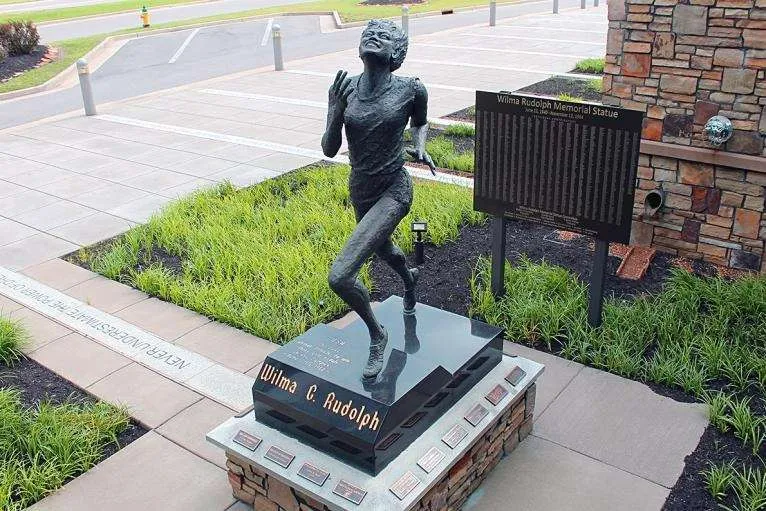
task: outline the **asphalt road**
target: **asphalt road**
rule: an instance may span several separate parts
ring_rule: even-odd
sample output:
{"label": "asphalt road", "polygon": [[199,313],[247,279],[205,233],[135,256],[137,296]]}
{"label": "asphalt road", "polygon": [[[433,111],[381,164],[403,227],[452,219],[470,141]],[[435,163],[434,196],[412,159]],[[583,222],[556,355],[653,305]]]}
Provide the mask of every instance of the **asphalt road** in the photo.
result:
{"label": "asphalt road", "polygon": [[[157,24],[194,19],[202,17],[239,12],[261,8],[305,2],[307,0],[216,0],[207,2],[195,3],[186,5],[162,7],[150,10],[151,22]],[[76,20],[48,23],[38,26],[42,41],[54,41],[112,32],[142,26],[138,10],[131,12]]]}
{"label": "asphalt road", "polygon": [[[266,46],[260,46],[269,21],[265,20],[233,23],[200,29],[174,63],[169,63],[192,31],[187,30],[139,38],[130,41],[92,75],[92,80],[96,103],[110,102],[237,72],[273,64],[273,51],[270,40]],[[358,44],[361,27],[321,34],[319,16],[286,16],[273,19],[282,27],[285,62],[289,68],[289,61],[352,48]],[[0,129],[10,127],[82,108],[79,86],[67,89],[0,102]],[[430,33],[488,21],[488,9],[450,15],[416,18],[410,19],[410,30],[413,35]],[[544,1],[498,7],[498,18],[516,16],[523,14],[549,12],[552,3]],[[560,0],[560,8],[579,6],[578,0]]]}

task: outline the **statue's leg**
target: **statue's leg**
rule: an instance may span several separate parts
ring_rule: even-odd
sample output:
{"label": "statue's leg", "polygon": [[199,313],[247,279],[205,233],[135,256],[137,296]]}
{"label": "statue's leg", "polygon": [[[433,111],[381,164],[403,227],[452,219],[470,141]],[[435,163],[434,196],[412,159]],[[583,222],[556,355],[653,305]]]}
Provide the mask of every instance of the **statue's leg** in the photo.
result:
{"label": "statue's leg", "polygon": [[340,253],[332,265],[329,277],[329,284],[332,290],[342,298],[360,317],[365,323],[370,333],[371,342],[370,349],[370,358],[363,374],[367,378],[376,376],[382,368],[383,358],[387,337],[385,330],[377,321],[370,306],[369,292],[357,277],[362,266],[392,234],[401,219],[407,212],[408,206],[389,197],[384,196],[362,217]]}
{"label": "statue's leg", "polygon": [[410,313],[414,311],[416,299],[415,294],[415,288],[418,277],[418,272],[417,268],[409,269],[406,264],[406,259],[402,250],[389,238],[383,244],[375,253],[382,259],[402,278],[405,287],[404,308],[405,312]]}

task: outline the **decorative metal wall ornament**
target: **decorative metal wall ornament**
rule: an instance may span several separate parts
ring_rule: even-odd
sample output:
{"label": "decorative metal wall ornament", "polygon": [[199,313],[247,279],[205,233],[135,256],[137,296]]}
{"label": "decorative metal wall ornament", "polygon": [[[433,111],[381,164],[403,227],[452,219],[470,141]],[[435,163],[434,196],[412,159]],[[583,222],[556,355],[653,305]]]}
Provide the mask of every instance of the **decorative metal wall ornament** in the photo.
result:
{"label": "decorative metal wall ornament", "polygon": [[730,139],[733,133],[733,127],[731,122],[726,116],[717,115],[710,118],[705,125],[705,132],[710,142],[718,147]]}

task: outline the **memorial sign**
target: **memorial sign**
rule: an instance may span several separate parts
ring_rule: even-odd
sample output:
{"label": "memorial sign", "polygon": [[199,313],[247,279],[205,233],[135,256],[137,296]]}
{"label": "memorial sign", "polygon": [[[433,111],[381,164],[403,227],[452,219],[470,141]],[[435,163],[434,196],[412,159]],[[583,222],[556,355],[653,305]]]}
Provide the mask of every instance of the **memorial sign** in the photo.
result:
{"label": "memorial sign", "polygon": [[288,468],[296,456],[276,446],[271,446],[264,455],[264,457],[276,463],[284,468]]}
{"label": "memorial sign", "polygon": [[491,404],[495,406],[501,402],[504,397],[508,395],[508,390],[498,383],[485,397]]}
{"label": "memorial sign", "polygon": [[262,440],[258,437],[248,433],[243,430],[239,430],[237,434],[234,436],[233,441],[238,444],[246,448],[251,451],[255,451],[255,450],[260,444]]}
{"label": "memorial sign", "polygon": [[642,112],[587,103],[576,103],[536,97],[476,91],[476,154],[474,197],[475,209],[492,214],[528,220],[610,241],[629,243],[632,217],[633,199],[643,116]]}
{"label": "memorial sign", "polygon": [[487,416],[488,410],[484,406],[480,404],[476,404],[467,412],[464,418],[474,427],[480,423],[483,418]]}
{"label": "memorial sign", "polygon": [[474,209],[493,215],[493,241],[492,290],[496,295],[502,295],[506,218],[526,220],[594,237],[597,241],[590,291],[589,322],[593,327],[601,324],[602,290],[609,242],[629,243],[635,183],[639,155],[643,112],[589,103],[577,103],[522,95],[477,91],[474,186]]}
{"label": "memorial sign", "polygon": [[526,375],[525,371],[516,365],[508,374],[505,378],[506,381],[515,387]]}
{"label": "memorial sign", "polygon": [[358,505],[362,502],[367,493],[365,490],[344,480],[340,480],[332,491],[334,493],[351,502]]}
{"label": "memorial sign", "polygon": [[326,481],[329,476],[329,472],[321,469],[307,462],[305,462],[298,471],[298,475],[308,480],[321,487]]}
{"label": "memorial sign", "polygon": [[417,461],[417,465],[427,473],[429,473],[434,470],[439,463],[445,458],[445,454],[440,450],[436,447],[432,447]]}
{"label": "memorial sign", "polygon": [[361,379],[357,370],[367,358],[366,327],[360,320],[342,329],[336,329],[326,325],[315,326],[266,358],[253,386],[254,410],[259,421],[294,436],[370,473],[376,474],[411,443],[502,359],[502,342],[499,328],[421,304],[417,306],[417,314],[402,315],[402,298],[391,297],[376,307],[376,313],[386,326],[389,338],[383,369],[374,381]]}
{"label": "memorial sign", "polygon": [[407,471],[404,475],[395,482],[389,489],[399,500],[403,500],[410,493],[420,484],[420,480],[411,472]]}
{"label": "memorial sign", "polygon": [[453,450],[468,434],[467,430],[458,424],[456,424],[443,436],[441,440],[448,446]]}

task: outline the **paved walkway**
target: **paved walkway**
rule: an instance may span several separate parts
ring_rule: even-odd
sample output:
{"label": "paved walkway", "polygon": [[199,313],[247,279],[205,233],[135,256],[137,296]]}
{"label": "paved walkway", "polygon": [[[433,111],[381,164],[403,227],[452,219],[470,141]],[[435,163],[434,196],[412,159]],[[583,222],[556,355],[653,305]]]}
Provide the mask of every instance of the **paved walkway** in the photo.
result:
{"label": "paved walkway", "polygon": [[[245,509],[231,498],[220,452],[205,444],[203,434],[242,408],[227,397],[230,387],[195,384],[195,377],[213,366],[220,368],[209,381],[251,381],[261,361],[276,346],[57,259],[60,255],[117,234],[143,221],[173,198],[227,178],[244,187],[318,159],[327,87],[337,67],[357,67],[356,52],[343,52],[289,64],[288,72],[250,72],[102,107],[102,115],[92,118],[74,116],[0,134],[0,267],[0,311],[22,321],[33,334],[30,356],[92,393],[111,402],[123,403],[152,431],[32,508],[47,511],[113,509],[214,510]],[[652,393],[646,386],[508,342],[505,350],[547,365],[539,387],[535,434],[497,468],[466,507],[483,510],[503,509],[510,494],[522,509],[658,510],[683,469],[683,458],[694,449],[707,423],[702,406],[678,403]],[[403,74],[420,76],[429,88],[432,118],[472,105],[474,89],[512,90],[572,68],[581,57],[604,54],[605,12],[603,8],[506,20],[494,29],[478,26],[415,38]],[[203,359],[193,374],[180,375],[145,358],[149,356],[178,367],[177,360]],[[112,337],[94,334],[94,325],[115,325]],[[156,344],[142,348],[141,338]]]}

